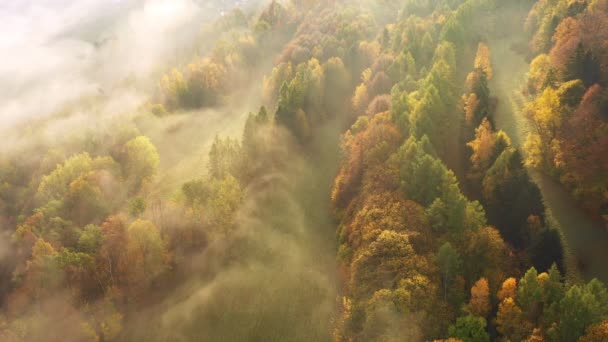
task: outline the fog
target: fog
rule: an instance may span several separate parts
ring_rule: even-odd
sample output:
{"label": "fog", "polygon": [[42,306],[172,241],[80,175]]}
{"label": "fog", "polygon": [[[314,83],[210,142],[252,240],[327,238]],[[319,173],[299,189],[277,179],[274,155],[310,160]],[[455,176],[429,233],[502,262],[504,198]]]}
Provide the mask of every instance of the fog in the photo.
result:
{"label": "fog", "polygon": [[[216,134],[240,137],[247,114],[261,105],[261,80],[247,85],[228,101],[216,108],[182,112],[166,117],[157,117],[139,110],[155,92],[159,79],[169,68],[182,66],[211,47],[217,38],[204,35],[202,28],[237,4],[253,9],[255,1],[219,2],[184,0],[68,0],[44,1],[27,0],[0,3],[0,30],[11,33],[0,37],[3,61],[0,65],[0,137],[5,142],[0,148],[0,154],[35,160],[42,159],[52,148],[64,149],[66,156],[86,148],[82,145],[89,135],[100,141],[117,129],[135,130],[150,137],[161,156],[161,169],[149,197],[164,204],[164,223],[182,219],[171,211],[170,197],[186,180],[206,176],[206,157],[208,148]],[[188,274],[168,293],[159,290],[157,303],[145,305],[125,317],[122,340],[237,340],[245,337],[262,340],[329,340],[336,295],[334,238],[335,224],[330,217],[328,192],[338,164],[338,136],[342,125],[332,121],[323,128],[310,157],[292,153],[295,148],[286,133],[279,133],[267,154],[276,167],[266,170],[266,175],[246,188],[247,195],[237,215],[237,229],[228,240],[213,242],[204,252],[190,256]],[[80,338],[69,326],[78,326],[78,317],[63,320],[61,330],[68,340]],[[0,258],[10,256],[7,234],[0,237]],[[48,302],[59,311],[64,309],[66,293]],[[41,320],[41,327],[55,325],[51,316]],[[270,58],[264,67],[272,67]]]}
{"label": "fog", "polygon": [[80,101],[84,98],[103,97],[103,115],[123,115],[137,108],[155,88],[160,75],[168,69],[192,58],[194,53],[214,43],[212,39],[201,39],[201,28],[220,15],[224,5],[220,2],[196,2],[192,0],[85,0],[81,1],[71,0],[40,1],[26,0],[0,3],[0,31],[7,33],[0,37],[0,50],[3,58],[0,67],[0,136],[12,136],[9,131],[17,125],[29,125]]}
{"label": "fog", "polygon": [[[147,308],[133,317],[126,334],[128,340],[193,341],[198,340],[221,341],[330,341],[336,301],[337,289],[334,237],[335,223],[330,214],[328,192],[337,167],[337,131],[341,126],[335,121],[324,126],[309,157],[294,153],[295,145],[286,132],[264,132],[273,136],[265,153],[264,168],[265,174],[247,187],[245,199],[237,214],[237,226],[226,239],[214,241],[200,254],[192,255],[187,268],[186,275],[177,288],[158,304]],[[177,219],[169,215],[168,222]]]}
{"label": "fog", "polygon": [[[458,90],[472,66],[475,43],[484,42],[492,48],[495,76],[490,85],[496,126],[510,133],[518,147],[521,139],[514,131],[519,112],[510,101],[529,65],[516,49],[528,40],[521,28],[532,1],[498,2],[493,9],[480,9],[469,28],[475,37],[467,37],[452,57],[449,44],[437,49],[431,64],[417,67],[413,55],[431,57],[434,42],[450,29],[432,32],[451,19],[447,4],[426,19],[400,12],[401,1],[281,1],[261,11],[267,0],[10,0],[0,3],[0,53],[0,190],[9,189],[0,201],[0,340],[13,336],[30,340],[103,341],[310,341],[391,339],[422,340],[422,334],[439,337],[455,317],[475,305],[465,303],[469,287],[486,269],[445,271],[476,255],[466,245],[485,239],[485,214],[458,196],[458,211],[442,213],[443,193],[425,208],[415,203],[405,161],[409,142],[396,148],[418,128],[435,131],[435,92],[452,80],[448,67],[458,54]],[[466,185],[465,144],[461,144],[464,120],[459,119],[448,134],[459,147],[447,160]],[[438,184],[415,184],[440,189],[447,197],[461,195],[458,186],[434,179]],[[549,210],[571,213],[555,204],[547,190],[537,179]],[[364,108],[377,118],[360,120],[348,134],[342,135]],[[478,260],[511,272],[511,265],[501,265],[489,252]],[[335,176],[337,187],[346,184],[348,193],[329,200]],[[443,265],[440,244],[452,245],[449,265]],[[405,8],[434,7],[434,1],[410,1]],[[218,143],[208,155],[216,136],[238,140]],[[457,234],[445,229],[453,222],[463,227]],[[513,260],[527,264],[527,250]],[[236,6],[245,10],[220,19]],[[490,335],[496,333],[494,321],[487,320]],[[496,247],[503,254],[503,241],[496,236]],[[484,80],[481,67],[471,76]],[[395,237],[385,240],[382,231],[391,231]],[[78,153],[75,164],[62,163]],[[460,105],[449,114],[460,115]]]}

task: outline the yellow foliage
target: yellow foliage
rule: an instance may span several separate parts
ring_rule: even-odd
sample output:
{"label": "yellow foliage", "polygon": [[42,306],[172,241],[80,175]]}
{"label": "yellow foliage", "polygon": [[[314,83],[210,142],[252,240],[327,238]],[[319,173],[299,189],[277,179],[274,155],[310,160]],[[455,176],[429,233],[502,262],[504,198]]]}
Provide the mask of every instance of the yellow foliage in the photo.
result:
{"label": "yellow foliage", "polygon": [[535,328],[530,336],[523,341],[524,342],[541,342],[545,341],[541,329],[537,328]]}
{"label": "yellow foliage", "polygon": [[504,281],[497,295],[500,300],[503,301],[508,298],[514,298],[516,293],[517,287],[517,281],[515,278],[511,277]]}
{"label": "yellow foliage", "polygon": [[487,164],[491,156],[494,149],[495,139],[495,134],[489,121],[485,117],[481,124],[475,131],[475,139],[467,144],[473,151],[473,155],[471,157],[471,161],[474,166],[482,167]]}
{"label": "yellow foliage", "polygon": [[543,154],[542,141],[540,135],[532,133],[530,133],[526,139],[524,146],[524,150],[526,151],[526,155],[524,163],[527,167],[538,168],[543,164]]}
{"label": "yellow foliage", "polygon": [[470,314],[481,317],[487,317],[491,311],[490,294],[488,280],[485,278],[480,278],[474,285],[471,289],[471,297],[468,305],[467,310]]}
{"label": "yellow foliage", "polygon": [[509,297],[500,303],[496,319],[497,331],[503,335],[507,340],[518,341],[529,335],[532,330],[532,328],[529,323],[524,320],[523,314],[522,310],[518,307],[513,298]]}
{"label": "yellow foliage", "polygon": [[366,85],[362,82],[356,89],[352,101],[354,107],[357,112],[363,112],[366,107],[367,107],[369,100],[369,98]]}
{"label": "yellow foliage", "polygon": [[480,102],[476,94],[475,93],[471,93],[468,95],[463,95],[462,99],[463,103],[463,107],[467,124],[472,125],[473,123],[475,113],[478,107]]}
{"label": "yellow foliage", "polygon": [[551,69],[551,64],[550,57],[546,54],[541,54],[532,61],[530,65],[530,69],[528,73],[528,88],[531,93],[535,94],[540,91],[543,86],[545,82],[550,69]]}
{"label": "yellow foliage", "polygon": [[586,334],[579,339],[579,342],[603,342],[608,341],[608,320],[595,325],[588,327],[586,331]]}
{"label": "yellow foliage", "polygon": [[475,69],[480,69],[485,73],[488,80],[491,80],[493,76],[493,72],[490,59],[491,55],[490,51],[487,45],[483,43],[479,43],[477,53],[474,64]]}
{"label": "yellow foliage", "polygon": [[534,101],[528,104],[526,108],[527,115],[533,120],[536,125],[538,130],[541,134],[553,137],[557,129],[560,129],[562,123],[560,98],[557,91],[549,87],[544,90],[542,94]]}

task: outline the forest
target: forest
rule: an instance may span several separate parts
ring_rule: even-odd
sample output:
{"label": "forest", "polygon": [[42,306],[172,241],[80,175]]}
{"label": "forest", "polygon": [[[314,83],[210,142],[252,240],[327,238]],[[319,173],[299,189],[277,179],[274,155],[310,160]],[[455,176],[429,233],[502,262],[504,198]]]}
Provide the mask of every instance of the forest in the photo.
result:
{"label": "forest", "polygon": [[0,28],[12,33],[0,39],[4,60],[0,75],[0,341],[265,341],[608,342],[608,17],[608,0],[116,0],[64,0],[53,3],[26,1],[0,4]]}

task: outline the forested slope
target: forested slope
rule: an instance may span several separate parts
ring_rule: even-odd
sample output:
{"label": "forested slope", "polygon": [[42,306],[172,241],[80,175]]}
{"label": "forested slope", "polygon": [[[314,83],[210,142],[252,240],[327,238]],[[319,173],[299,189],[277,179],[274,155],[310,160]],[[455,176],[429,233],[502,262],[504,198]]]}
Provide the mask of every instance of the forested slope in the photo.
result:
{"label": "forested slope", "polygon": [[[330,341],[603,341],[608,339],[608,289],[599,280],[582,281],[564,235],[554,223],[543,194],[528,173],[534,167],[558,179],[596,219],[604,213],[606,198],[606,94],[605,89],[607,0],[408,0],[312,1],[271,1],[253,10],[234,9],[202,30],[214,45],[178,56],[187,62],[168,65],[129,115],[109,105],[111,95],[83,96],[50,115],[13,128],[21,140],[0,150],[1,297],[0,339],[8,341]],[[507,41],[509,51],[529,57],[530,69],[521,99],[531,129],[523,147],[499,127],[501,105],[520,89],[489,89],[509,68],[492,64],[493,47]],[[94,118],[95,129],[74,129],[82,116]],[[124,90],[135,82],[125,75]]]}

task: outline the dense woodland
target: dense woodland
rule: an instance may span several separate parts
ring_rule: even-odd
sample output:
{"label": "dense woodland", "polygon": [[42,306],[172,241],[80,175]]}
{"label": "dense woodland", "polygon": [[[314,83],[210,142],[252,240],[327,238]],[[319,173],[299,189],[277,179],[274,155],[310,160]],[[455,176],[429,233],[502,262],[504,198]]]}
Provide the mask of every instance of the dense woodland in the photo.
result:
{"label": "dense woodland", "polygon": [[[73,132],[63,139],[21,145],[0,154],[0,225],[10,256],[0,264],[0,341],[256,340],[273,341],[608,341],[608,289],[602,282],[582,277],[529,172],[542,172],[562,184],[592,219],[608,215],[608,50],[608,0],[444,0],[272,1],[255,11],[233,10],[205,28],[207,35],[219,37],[211,49],[183,64],[168,66],[134,116],[109,120],[97,131]],[[201,172],[169,176],[163,169],[161,148],[147,133],[151,124],[183,115],[206,115],[199,110],[225,108],[249,90],[258,98],[237,136],[219,136],[214,132],[199,133],[216,137],[205,153]],[[494,95],[489,84],[502,67],[493,62],[492,42],[505,41],[530,64],[522,89],[507,89],[521,95],[521,109],[528,126],[521,148],[495,122],[502,99]],[[327,215],[331,228],[315,228],[292,215],[290,190],[309,187],[302,180],[307,170],[330,177],[317,187],[324,206],[315,215]],[[182,285],[232,277],[243,268],[265,280],[241,278],[210,293],[215,297],[171,321],[174,297],[206,296]],[[72,110],[95,111],[97,99],[84,99],[52,117],[19,129],[33,141],[37,132]],[[328,291],[312,265],[320,239],[330,246],[329,280],[336,292]],[[317,164],[316,154],[336,148],[335,169]],[[240,291],[239,282],[249,282],[259,298]],[[268,273],[257,264],[281,269]]]}

